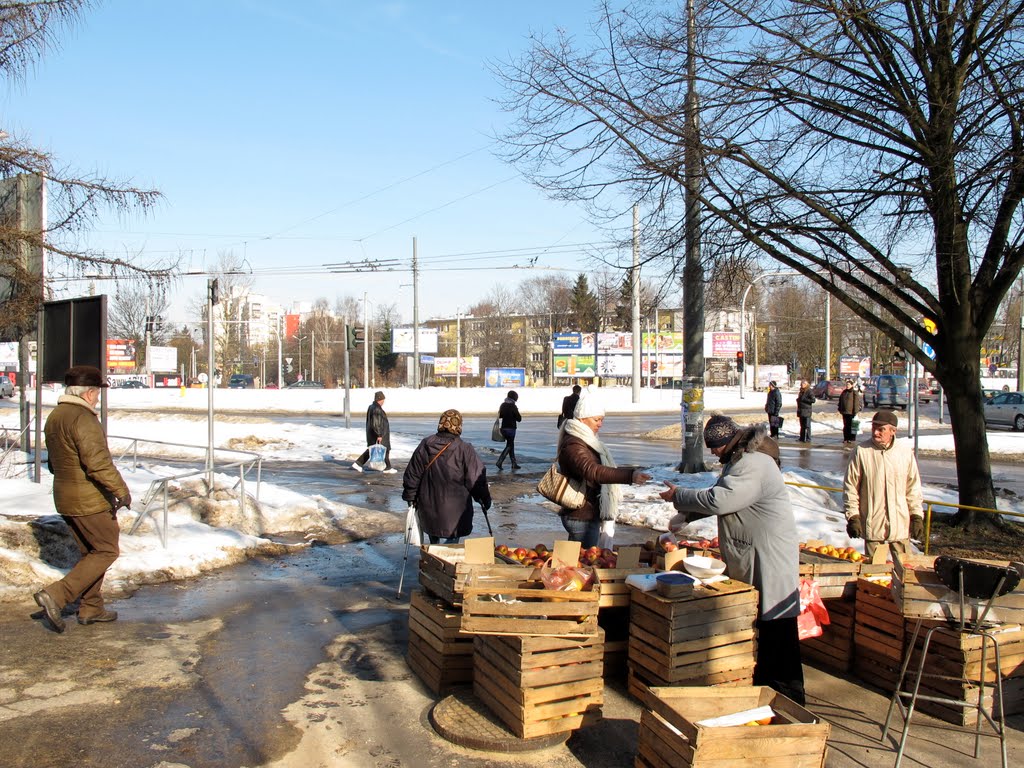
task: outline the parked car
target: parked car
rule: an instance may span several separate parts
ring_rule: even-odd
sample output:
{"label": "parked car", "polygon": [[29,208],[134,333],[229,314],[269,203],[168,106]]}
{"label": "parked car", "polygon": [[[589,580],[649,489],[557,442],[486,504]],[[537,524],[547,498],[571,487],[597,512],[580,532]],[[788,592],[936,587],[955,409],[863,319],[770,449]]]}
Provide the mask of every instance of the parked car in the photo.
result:
{"label": "parked car", "polygon": [[907,408],[909,396],[909,388],[906,376],[891,374],[875,376],[868,382],[864,392],[864,402],[867,407]]}
{"label": "parked car", "polygon": [[8,398],[12,398],[14,394],[14,386],[11,380],[8,376],[2,375],[4,376],[0,376],[0,398],[6,397]]}
{"label": "parked car", "polygon": [[661,382],[654,387],[657,389],[669,389],[680,390],[684,388],[684,381],[680,379],[674,379]]}
{"label": "parked car", "polygon": [[926,383],[920,383],[918,391],[918,402],[925,403],[929,403],[933,396],[933,393],[931,385]]}
{"label": "parked car", "polygon": [[982,396],[983,402],[988,402],[997,395],[1001,393],[1001,390],[991,389],[982,389]]}
{"label": "parked car", "polygon": [[983,404],[984,419],[986,426],[1008,426],[1017,431],[1024,431],[1024,393],[1018,392],[1000,392]]}
{"label": "parked car", "polygon": [[230,376],[228,387],[231,388],[239,388],[246,389],[255,387],[254,379],[253,375],[247,374],[235,373]]}
{"label": "parked car", "polygon": [[301,389],[305,388],[312,389],[324,389],[325,387],[323,383],[319,381],[307,380],[300,381],[297,381],[287,386],[286,389]]}
{"label": "parked car", "polygon": [[132,379],[130,380],[126,380],[120,383],[117,388],[129,388],[138,389],[149,388],[147,384],[139,380]]}
{"label": "parked car", "polygon": [[827,400],[840,397],[839,396],[845,388],[845,381],[836,379],[838,380],[823,380],[816,383],[813,388],[812,392],[815,398]]}

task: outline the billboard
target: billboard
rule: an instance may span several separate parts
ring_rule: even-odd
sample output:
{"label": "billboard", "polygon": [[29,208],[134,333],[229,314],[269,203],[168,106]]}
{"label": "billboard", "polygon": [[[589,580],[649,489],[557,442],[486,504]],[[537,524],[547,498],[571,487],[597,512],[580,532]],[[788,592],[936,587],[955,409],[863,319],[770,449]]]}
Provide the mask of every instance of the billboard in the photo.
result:
{"label": "billboard", "polygon": [[[44,176],[36,174],[19,174],[0,180],[0,231],[24,233],[28,237],[19,237],[8,234],[0,241],[0,263],[16,264],[30,275],[42,277],[45,271],[45,255],[42,242],[47,225],[46,218],[46,193]],[[0,304],[12,297],[12,285],[6,277],[0,274]],[[10,266],[2,271],[9,272]]]}
{"label": "billboard", "polygon": [[526,373],[524,368],[487,368],[485,372],[485,386],[501,388],[526,387]]}
{"label": "billboard", "polygon": [[[392,353],[414,354],[413,328],[393,328],[392,333]],[[419,354],[436,354],[438,350],[438,333],[436,328],[419,327]]]}
{"label": "billboard", "polygon": [[868,378],[871,374],[871,358],[858,356],[840,356],[839,361],[839,374],[840,378]]}
{"label": "billboard", "polygon": [[715,331],[705,335],[705,341],[710,336],[711,349],[709,355],[706,347],[705,354],[716,358],[727,357],[735,358],[736,353],[740,351],[740,332],[727,332]]}
{"label": "billboard", "polygon": [[454,376],[458,375],[467,376],[475,376],[479,375],[479,357],[477,356],[459,358],[460,363],[459,370],[456,369],[456,358],[452,357],[436,357],[434,363],[434,371],[435,375],[446,376]]}
{"label": "billboard", "polygon": [[178,372],[177,348],[173,347],[161,347],[153,346],[148,349],[149,370],[153,372]]}
{"label": "billboard", "polygon": [[131,371],[136,370],[136,341],[123,339],[108,339],[106,343],[107,349],[107,370],[112,373]]}
{"label": "billboard", "polygon": [[[558,353],[578,352],[594,354],[594,333],[562,332],[553,334],[553,347]],[[682,353],[684,346],[683,332],[641,333],[642,352],[655,351],[672,351]],[[632,332],[604,332],[598,334],[597,345],[599,354],[616,355],[630,355],[633,350]]]}
{"label": "billboard", "polygon": [[284,314],[284,321],[285,326],[284,330],[285,338],[294,340],[297,336],[299,331],[301,316],[298,314]]}

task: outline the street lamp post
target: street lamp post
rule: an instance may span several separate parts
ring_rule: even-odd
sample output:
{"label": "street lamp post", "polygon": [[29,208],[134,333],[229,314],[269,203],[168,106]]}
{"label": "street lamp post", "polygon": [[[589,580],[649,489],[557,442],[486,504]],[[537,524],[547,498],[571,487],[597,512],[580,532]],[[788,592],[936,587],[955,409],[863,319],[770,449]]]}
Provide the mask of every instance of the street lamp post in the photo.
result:
{"label": "street lamp post", "polygon": [[307,336],[298,336],[297,339],[299,343],[298,359],[297,361],[298,365],[299,377],[303,379],[305,378],[303,373],[302,362],[302,342],[306,339],[310,337]]}
{"label": "street lamp post", "polygon": [[[745,360],[745,305],[748,293],[754,286],[756,282],[762,279],[773,277],[794,276],[799,276],[800,273],[793,271],[782,271],[778,272],[766,273],[753,277],[743,293],[741,303],[740,326],[740,351]],[[742,400],[745,397],[744,392],[745,369],[740,375],[739,393]]]}

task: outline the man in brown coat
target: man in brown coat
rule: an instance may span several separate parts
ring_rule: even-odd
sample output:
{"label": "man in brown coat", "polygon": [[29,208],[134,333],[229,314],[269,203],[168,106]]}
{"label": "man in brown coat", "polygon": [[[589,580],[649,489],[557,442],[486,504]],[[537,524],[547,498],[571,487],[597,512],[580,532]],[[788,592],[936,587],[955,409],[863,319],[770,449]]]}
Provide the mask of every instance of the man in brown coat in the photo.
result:
{"label": "man in brown coat", "polygon": [[117,509],[132,504],[129,489],[113,463],[96,411],[101,388],[108,386],[99,370],[91,366],[74,366],[65,375],[65,394],[59,397],[57,406],[48,417],[44,427],[49,469],[54,474],[53,493],[56,510],[68,525],[81,553],[81,559],[64,578],[35,593],[33,597],[57,632],[64,632],[65,626],[61,613],[64,606],[80,598],[78,623],[112,622],[118,618],[116,612],[105,609],[101,589],[105,573],[119,555],[119,529],[116,517]]}

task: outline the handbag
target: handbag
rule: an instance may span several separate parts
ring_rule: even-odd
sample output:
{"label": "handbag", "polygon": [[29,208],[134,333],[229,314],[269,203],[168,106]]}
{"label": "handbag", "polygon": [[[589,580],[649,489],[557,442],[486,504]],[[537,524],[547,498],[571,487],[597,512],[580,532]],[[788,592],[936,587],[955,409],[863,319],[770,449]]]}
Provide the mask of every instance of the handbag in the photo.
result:
{"label": "handbag", "polygon": [[368,468],[379,471],[386,469],[386,454],[387,448],[383,445],[378,443],[367,447],[369,454],[369,458],[366,464]]}
{"label": "handbag", "polygon": [[497,416],[492,427],[491,436],[492,441],[497,442],[505,442],[505,438],[501,432],[501,418]]}
{"label": "handbag", "polygon": [[584,481],[571,479],[560,473],[557,463],[553,463],[538,483],[537,490],[542,496],[566,509],[574,510],[583,507],[586,501]]}

